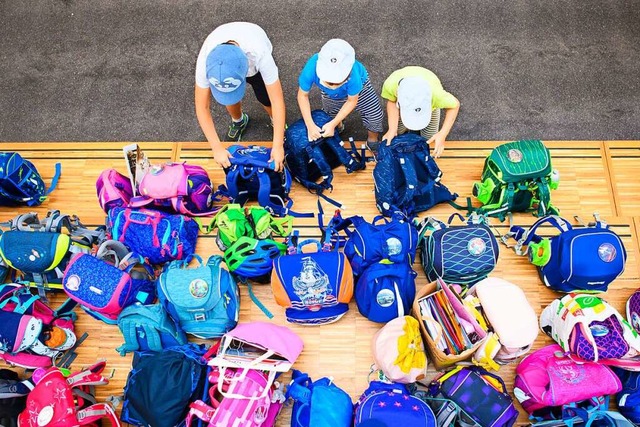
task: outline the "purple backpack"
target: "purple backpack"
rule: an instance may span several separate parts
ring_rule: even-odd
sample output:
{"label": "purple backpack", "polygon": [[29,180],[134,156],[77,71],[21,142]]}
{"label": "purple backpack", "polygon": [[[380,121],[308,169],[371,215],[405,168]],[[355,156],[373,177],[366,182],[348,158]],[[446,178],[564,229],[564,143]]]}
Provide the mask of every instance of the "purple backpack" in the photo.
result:
{"label": "purple backpack", "polygon": [[97,194],[99,203],[102,209],[107,213],[114,207],[127,207],[133,197],[133,191],[130,179],[113,169],[107,169],[102,172],[98,178],[96,185]]}

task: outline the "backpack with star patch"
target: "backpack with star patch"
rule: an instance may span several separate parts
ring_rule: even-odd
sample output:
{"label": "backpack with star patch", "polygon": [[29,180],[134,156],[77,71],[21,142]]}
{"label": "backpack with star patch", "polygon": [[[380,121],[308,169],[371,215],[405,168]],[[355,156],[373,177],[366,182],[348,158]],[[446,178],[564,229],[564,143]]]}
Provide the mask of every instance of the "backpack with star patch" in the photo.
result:
{"label": "backpack with star patch", "polygon": [[386,426],[436,427],[435,415],[430,407],[420,399],[410,394],[405,384],[372,381],[355,405],[355,427],[374,425],[373,420],[377,421]]}

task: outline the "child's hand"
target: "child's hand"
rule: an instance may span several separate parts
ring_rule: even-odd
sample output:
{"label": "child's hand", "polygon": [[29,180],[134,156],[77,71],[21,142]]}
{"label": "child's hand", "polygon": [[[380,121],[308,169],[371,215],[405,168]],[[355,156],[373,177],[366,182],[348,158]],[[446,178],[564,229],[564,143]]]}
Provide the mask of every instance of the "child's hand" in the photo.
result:
{"label": "child's hand", "polygon": [[313,124],[312,126],[307,126],[308,138],[309,141],[314,141],[321,138],[323,135],[322,136],[322,131],[317,125]]}
{"label": "child's hand", "polygon": [[214,149],[213,148],[213,153],[214,159],[221,167],[225,168],[229,168],[231,165],[231,163],[229,159],[232,157],[230,153],[223,147],[221,145],[221,147]]}
{"label": "child's hand", "polygon": [[443,152],[445,147],[445,143],[446,135],[440,132],[438,132],[432,136],[428,141],[428,144],[431,144],[431,142],[435,142],[433,153],[433,157],[436,159],[440,157]]}
{"label": "child's hand", "polygon": [[325,124],[322,128],[322,136],[325,137],[332,137],[335,133],[335,131],[336,125],[331,121]]}
{"label": "child's hand", "polygon": [[394,137],[397,136],[397,132],[393,132],[389,131],[383,135],[382,140],[382,141],[386,141],[386,145],[390,145],[391,142]]}
{"label": "child's hand", "polygon": [[274,144],[271,150],[271,156],[269,162],[275,162],[275,172],[279,172],[283,171],[284,167],[284,159],[285,155],[283,146]]}

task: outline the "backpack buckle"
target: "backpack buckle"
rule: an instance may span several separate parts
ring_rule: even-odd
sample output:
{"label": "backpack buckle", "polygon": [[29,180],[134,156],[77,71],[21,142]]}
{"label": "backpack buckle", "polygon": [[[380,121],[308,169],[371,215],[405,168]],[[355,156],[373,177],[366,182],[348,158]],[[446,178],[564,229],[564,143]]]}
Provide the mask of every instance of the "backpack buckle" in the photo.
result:
{"label": "backpack buckle", "polygon": [[205,321],[206,319],[206,317],[204,313],[198,313],[194,315],[194,320],[199,322],[201,321]]}

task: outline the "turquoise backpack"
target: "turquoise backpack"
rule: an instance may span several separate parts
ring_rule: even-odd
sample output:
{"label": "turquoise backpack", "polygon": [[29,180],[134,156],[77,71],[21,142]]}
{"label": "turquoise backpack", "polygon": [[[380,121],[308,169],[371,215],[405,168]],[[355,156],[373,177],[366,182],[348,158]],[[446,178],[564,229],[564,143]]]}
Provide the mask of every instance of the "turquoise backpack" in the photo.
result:
{"label": "turquoise backpack", "polygon": [[125,340],[124,344],[116,349],[123,357],[129,352],[140,351],[149,351],[160,352],[164,349],[170,347],[183,345],[187,343],[187,338],[184,332],[166,312],[161,304],[145,305],[138,303],[127,307],[119,314],[117,322],[119,328]]}
{"label": "turquoise backpack", "polygon": [[349,395],[333,383],[333,379],[324,377],[313,382],[310,377],[306,374],[294,369],[292,376],[292,381],[287,390],[287,397],[294,400],[291,419],[291,427],[351,427],[353,422],[353,404]]}

